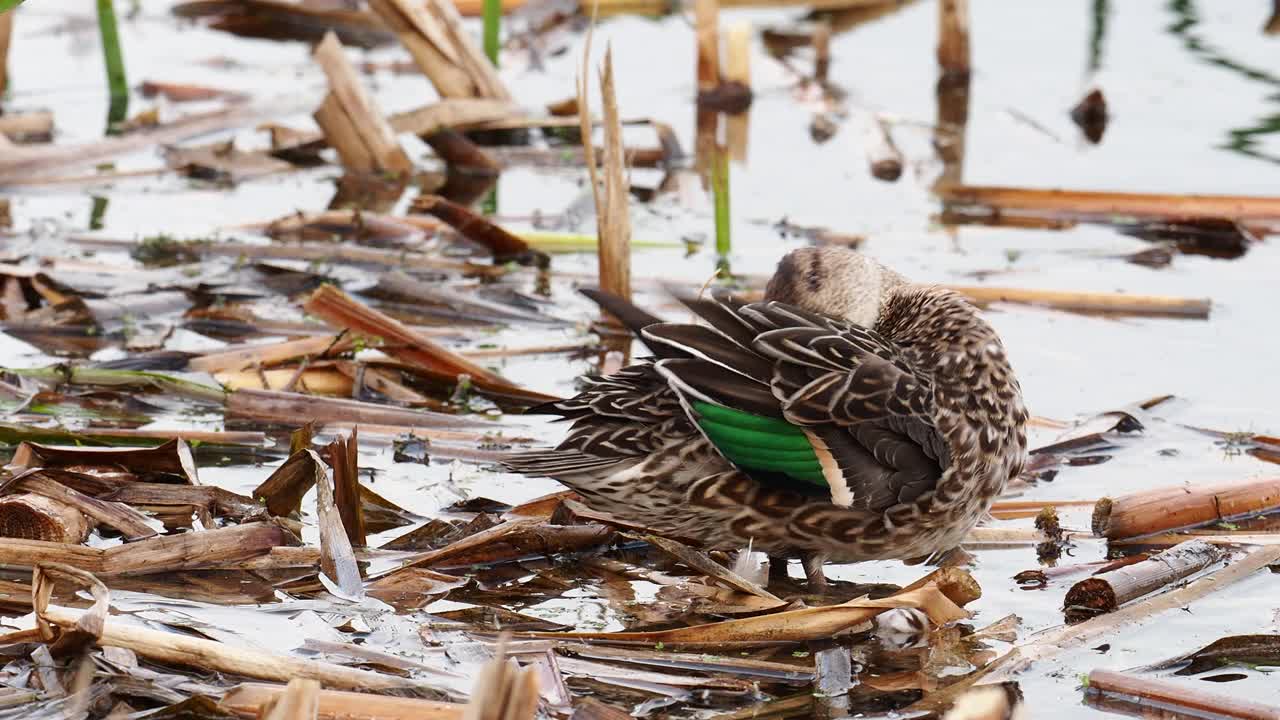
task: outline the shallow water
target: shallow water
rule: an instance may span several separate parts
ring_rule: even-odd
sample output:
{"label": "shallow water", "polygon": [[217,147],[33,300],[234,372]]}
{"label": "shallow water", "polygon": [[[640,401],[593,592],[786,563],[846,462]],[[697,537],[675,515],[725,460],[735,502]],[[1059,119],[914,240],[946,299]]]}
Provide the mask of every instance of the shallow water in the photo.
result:
{"label": "shallow water", "polygon": [[[1275,475],[1276,468],[1179,425],[1280,435],[1280,386],[1273,382],[1280,335],[1272,331],[1280,250],[1265,241],[1236,261],[1181,255],[1158,271],[1115,258],[1149,246],[1105,226],[1084,224],[1062,231],[937,225],[930,187],[941,168],[932,151],[928,126],[936,118],[933,2],[911,2],[892,14],[832,37],[831,81],[846,90],[849,117],[835,137],[818,146],[807,130],[816,103],[798,93],[795,77],[756,46],[747,162],[732,168],[734,272],[763,276],[796,240],[781,238],[773,226],[781,220],[866,236],[863,250],[917,280],[976,284],[975,271],[993,285],[1212,298],[1209,321],[1091,317],[1011,305],[993,307],[987,316],[1004,337],[1033,414],[1071,422],[1168,392],[1177,397],[1141,418],[1147,428],[1102,465],[1063,468],[1053,481],[1026,489],[1024,499],[1088,499],[1137,489]],[[1232,3],[974,0],[971,4],[974,54],[963,178],[968,184],[1183,193],[1274,194],[1280,155],[1280,71],[1272,71],[1280,38],[1259,32],[1271,8],[1265,0]],[[339,170],[328,167],[245,183],[229,191],[162,176],[120,181],[109,186],[51,185],[8,192],[16,233],[4,247],[38,257],[80,253],[62,237],[89,227],[93,196],[108,199],[101,230],[110,237],[244,235],[232,227],[327,205]],[[242,89],[281,111],[268,119],[304,128],[325,88],[303,44],[247,40],[176,21],[163,3],[147,3],[121,27],[131,81],[164,80]],[[1034,718],[1073,718],[1101,714],[1081,706],[1078,676],[1094,668],[1125,669],[1194,650],[1225,634],[1280,632],[1275,575],[1264,573],[1177,613],[1110,639],[1110,652],[1080,651],[1038,664],[1020,678]],[[69,0],[45,0],[24,5],[15,30],[6,110],[54,109],[60,143],[100,138],[107,105],[91,7]],[[593,48],[613,47],[622,116],[652,118],[672,125],[686,150],[693,150],[693,36],[688,19],[610,18],[596,30]],[[513,478],[472,464],[393,464],[389,448],[364,452],[363,466],[377,468],[375,490],[427,516],[463,495],[522,501],[555,489],[554,483]],[[1037,565],[1033,547],[976,551],[975,575],[985,589],[973,623],[980,627],[1013,612],[1024,618],[1023,632],[1060,624],[1063,582],[1037,592],[1019,589],[1009,577]],[[582,171],[515,169],[503,174],[498,189],[500,215],[557,214],[583,199]],[[575,35],[537,70],[522,53],[507,53],[502,74],[520,102],[533,108],[571,95],[583,38]],[[689,203],[667,196],[634,210],[638,238],[712,237],[711,202],[696,193]],[[895,118],[894,136],[909,161],[902,179],[890,185],[866,172],[861,127],[869,110]],[[510,379],[538,390],[565,395],[592,363],[555,357],[510,358],[493,365]],[[715,269],[715,256],[706,246],[688,258],[679,250],[645,250],[635,257],[635,276],[702,283]],[[1095,83],[1106,92],[1111,118],[1100,146],[1089,145],[1067,116],[1071,106]],[[377,74],[371,81],[384,112],[421,106],[434,95],[423,77]],[[919,577],[920,568],[876,563],[831,569],[832,577],[904,583]],[[263,478],[262,467],[202,468],[202,480],[246,492]],[[1280,687],[1254,669],[1245,680],[1217,689],[1280,704]],[[0,334],[0,365],[28,366],[50,361],[33,348]],[[721,21],[780,26],[800,16],[795,11],[725,11]],[[504,332],[511,344],[553,344],[582,336],[575,330]],[[554,286],[560,315],[587,319],[593,309],[565,283]],[[593,618],[589,588],[578,606],[562,601],[532,610],[557,618]],[[556,256],[556,271],[592,272],[595,257]],[[151,150],[115,162],[118,169],[155,168],[160,159]],[[263,133],[236,132],[243,149],[265,145]],[[561,430],[516,418],[541,438],[554,439]],[[1064,525],[1087,530],[1088,512],[1064,513]],[[1100,557],[1101,547],[1085,543],[1074,551],[1081,561]],[[362,54],[371,61],[401,58],[398,47]],[[123,254],[102,252],[95,261],[129,263]],[[1032,446],[1051,442],[1056,433],[1037,429]],[[209,344],[188,332],[170,343]],[[425,157],[425,147],[410,139],[411,156]],[[634,180],[652,185],[653,174],[637,170]],[[213,58],[232,58],[234,67],[212,67]],[[792,61],[806,72],[810,62],[803,53]],[[153,103],[134,96],[133,112]],[[187,421],[164,417],[157,426]]]}

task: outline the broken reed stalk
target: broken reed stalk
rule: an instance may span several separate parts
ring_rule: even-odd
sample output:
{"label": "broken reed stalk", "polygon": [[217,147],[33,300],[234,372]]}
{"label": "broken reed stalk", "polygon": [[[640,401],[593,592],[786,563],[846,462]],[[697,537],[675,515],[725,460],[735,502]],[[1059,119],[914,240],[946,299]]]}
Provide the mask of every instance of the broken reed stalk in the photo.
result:
{"label": "broken reed stalk", "polygon": [[366,527],[362,507],[358,463],[358,430],[353,427],[349,435],[345,438],[338,436],[325,449],[328,463],[333,470],[334,486],[334,500],[351,545],[356,548],[367,547]]}
{"label": "broken reed stalk", "polygon": [[330,30],[312,55],[323,68],[331,89],[314,116],[330,145],[338,152],[345,168],[352,171],[369,173],[380,172],[400,175],[412,172],[413,164],[399,144],[395,134],[371,96],[365,91],[354,69],[346,58],[344,49],[336,34]]}
{"label": "broken reed stalk", "polygon": [[[465,705],[461,704],[338,690],[321,689],[317,697],[318,703],[315,717],[321,720],[462,720]],[[219,703],[219,707],[244,717],[257,718],[262,708],[269,705],[286,692],[285,686],[250,683],[243,683],[230,690]]]}
{"label": "broken reed stalk", "polygon": [[696,40],[697,45],[696,70],[697,87],[700,94],[713,92],[720,84],[719,20],[718,16],[719,0],[694,0],[694,13]]}
{"label": "broken reed stalk", "polygon": [[1098,669],[1089,673],[1086,688],[1087,696],[1117,699],[1144,709],[1158,708],[1159,716],[1229,718],[1241,720],[1275,720],[1280,717],[1280,707],[1251,701],[1235,696],[1206,691],[1191,684]]}
{"label": "broken reed stalk", "polygon": [[110,99],[107,123],[107,134],[115,134],[115,126],[125,120],[128,111],[129,91],[118,30],[113,0],[97,0],[96,5],[98,22]]}
{"label": "broken reed stalk", "polygon": [[442,98],[486,98],[510,101],[511,97],[490,61],[463,27],[459,14],[453,3],[445,0],[371,0],[370,7],[397,36]]}
{"label": "broken reed stalk", "polygon": [[386,354],[411,364],[458,375],[468,375],[475,384],[482,387],[509,388],[511,383],[483,367],[438,344],[387,315],[359,302],[332,285],[322,285],[303,306],[306,312],[336,327],[364,336],[381,338],[385,343],[381,348]]}
{"label": "broken reed stalk", "polygon": [[342,515],[337,506],[331,473],[325,471],[320,459],[312,450],[303,450],[311,459],[315,473],[314,482],[317,489],[316,501],[321,550],[321,565],[323,573],[334,582],[346,597],[363,597],[363,582],[348,533],[344,526]]}
{"label": "broken reed stalk", "polygon": [[903,155],[894,142],[888,126],[879,116],[872,118],[868,128],[866,143],[866,153],[872,175],[878,179],[888,182],[893,182],[900,178],[904,165]]}
{"label": "broken reed stalk", "polygon": [[588,40],[584,53],[584,64],[579,83],[579,109],[583,143],[597,215],[597,231],[600,238],[598,257],[599,285],[604,290],[627,299],[631,298],[630,260],[631,228],[628,199],[628,191],[621,125],[616,98],[611,48],[607,48],[600,76],[600,86],[604,128],[603,178],[596,169],[588,104],[589,73],[586,63],[591,45]]}
{"label": "broken reed stalk", "polygon": [[[247,648],[232,646],[216,641],[148,628],[107,617],[96,643],[100,646],[125,648],[155,662],[196,668],[206,672],[212,670],[239,676],[287,683],[295,679],[313,679],[330,688],[370,691],[387,691],[424,687],[415,681],[376,672]],[[66,628],[74,628],[87,611],[51,605],[42,612],[43,618],[56,625]]]}
{"label": "broken reed stalk", "polygon": [[1217,547],[1198,540],[1189,540],[1152,556],[1146,560],[1087,578],[1076,583],[1067,592],[1063,607],[1069,613],[1082,611],[1100,613],[1114,611],[1121,605],[1195,573],[1222,559],[1224,552]]}
{"label": "broken reed stalk", "polygon": [[1280,197],[1220,195],[1189,195],[1041,189],[954,184],[939,186],[935,190],[941,199],[955,206],[976,206],[995,213],[1023,212],[1051,214],[1069,217],[1112,219],[1118,216],[1161,220],[1195,218],[1218,218],[1230,220],[1280,220]]}
{"label": "broken reed stalk", "polygon": [[966,77],[970,71],[970,45],[968,0],[940,0],[938,4],[938,14],[939,29],[937,49],[937,60],[944,77]]}
{"label": "broken reed stalk", "polygon": [[1210,299],[1134,295],[1119,293],[1080,292],[980,286],[953,286],[946,286],[979,305],[997,302],[1005,302],[1039,306],[1068,311],[1091,313],[1109,313],[1125,315],[1174,317],[1194,319],[1208,319],[1212,304]]}
{"label": "broken reed stalk", "polygon": [[499,67],[500,33],[500,27],[503,10],[502,0],[483,0],[483,45],[485,54],[494,67]]}
{"label": "broken reed stalk", "polygon": [[1216,484],[1204,486],[1179,486],[1139,492],[1115,498],[1103,498],[1098,501],[1093,514],[1092,527],[1094,534],[1112,540],[1135,538],[1176,530],[1186,529],[1263,514],[1280,508],[1280,478],[1273,477],[1248,481]]}
{"label": "broken reed stalk", "polygon": [[261,366],[266,367],[305,357],[319,357],[346,352],[357,345],[357,338],[346,334],[320,336],[280,342],[225,349],[192,358],[187,365],[190,370],[215,374],[221,372],[234,372]]}

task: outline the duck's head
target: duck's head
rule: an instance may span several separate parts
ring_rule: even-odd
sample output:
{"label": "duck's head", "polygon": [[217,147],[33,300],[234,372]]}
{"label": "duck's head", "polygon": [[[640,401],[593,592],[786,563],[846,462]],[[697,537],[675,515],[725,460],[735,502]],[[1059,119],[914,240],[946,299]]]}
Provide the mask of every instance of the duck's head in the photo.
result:
{"label": "duck's head", "polygon": [[902,276],[877,262],[852,250],[838,246],[803,247],[788,253],[780,262],[765,291],[765,299],[794,305],[806,310],[841,319],[865,327],[875,327],[888,296],[910,283]]}

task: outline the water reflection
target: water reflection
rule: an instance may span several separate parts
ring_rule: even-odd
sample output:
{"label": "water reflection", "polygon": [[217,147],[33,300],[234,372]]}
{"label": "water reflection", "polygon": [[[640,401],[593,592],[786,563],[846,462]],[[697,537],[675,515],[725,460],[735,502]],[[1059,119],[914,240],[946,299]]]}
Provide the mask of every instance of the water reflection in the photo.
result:
{"label": "water reflection", "polygon": [[[1167,27],[1168,32],[1180,39],[1187,50],[1200,61],[1229,71],[1248,79],[1280,90],[1280,78],[1266,71],[1240,63],[1226,56],[1203,40],[1195,31],[1201,20],[1194,0],[1172,0],[1167,7],[1175,17],[1175,21]],[[1229,139],[1220,148],[1258,159],[1274,163],[1280,163],[1280,155],[1263,151],[1260,146],[1259,136],[1280,132],[1280,111],[1258,119],[1252,124],[1226,131]],[[1267,97],[1273,102],[1280,101],[1280,91]]]}

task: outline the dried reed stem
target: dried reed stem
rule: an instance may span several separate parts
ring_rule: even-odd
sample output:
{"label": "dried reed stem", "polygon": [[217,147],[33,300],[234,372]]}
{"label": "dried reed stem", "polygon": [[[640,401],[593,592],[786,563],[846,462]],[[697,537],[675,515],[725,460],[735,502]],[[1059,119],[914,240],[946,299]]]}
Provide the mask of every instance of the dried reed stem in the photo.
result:
{"label": "dried reed stem", "polygon": [[[368,691],[387,691],[420,686],[414,681],[370,671],[241,647],[181,634],[156,630],[107,617],[96,643],[101,646],[119,647],[131,650],[140,656],[156,662],[196,668],[204,672],[217,671],[235,675],[284,682],[300,679],[316,680],[326,687]],[[44,619],[61,627],[74,627],[87,612],[74,609],[51,605],[41,614]]]}
{"label": "dried reed stem", "polygon": [[939,28],[937,51],[938,62],[944,76],[966,77],[970,71],[970,49],[968,0],[938,0]]}
{"label": "dried reed stem", "polygon": [[387,172],[402,174],[412,171],[412,163],[397,141],[395,134],[372,98],[363,88],[354,69],[348,61],[341,43],[331,30],[314,51],[314,57],[321,65],[329,81],[330,91],[315,114],[315,118],[333,147],[339,152],[345,166],[350,170],[362,172]]}
{"label": "dried reed stem", "polygon": [[1210,692],[1189,684],[1098,669],[1088,675],[1087,691],[1090,695],[1117,696],[1126,700],[1136,698],[1142,706],[1156,705],[1160,717],[1199,717],[1230,718],[1242,720],[1275,720],[1280,717],[1280,707],[1252,701],[1236,696]]}
{"label": "dried reed stem", "polygon": [[[354,692],[323,689],[318,692],[317,717],[323,720],[461,720],[465,706],[461,704],[439,702],[410,698],[370,694],[366,692]],[[219,703],[220,707],[245,717],[257,717],[261,708],[268,705],[286,692],[285,686],[245,683],[229,691]]]}
{"label": "dried reed stem", "polygon": [[1093,514],[1093,530],[1095,534],[1113,540],[1138,537],[1252,516],[1280,509],[1280,478],[1264,478],[1249,481],[1185,487],[1181,486],[1144,491],[1115,498],[1104,498],[1098,501]]}
{"label": "dried reed stem", "polygon": [[955,184],[936,188],[938,195],[950,204],[975,206],[999,213],[1020,211],[1057,214],[1072,217],[1111,219],[1118,215],[1146,219],[1220,218],[1231,220],[1280,220],[1280,197],[1217,195],[1186,195],[977,186]]}
{"label": "dried reed stem", "polygon": [[1211,299],[1134,295],[1118,293],[1059,291],[981,286],[946,286],[978,304],[1003,302],[1033,305],[1068,311],[1130,315],[1179,317],[1194,319],[1207,319],[1212,305]]}

